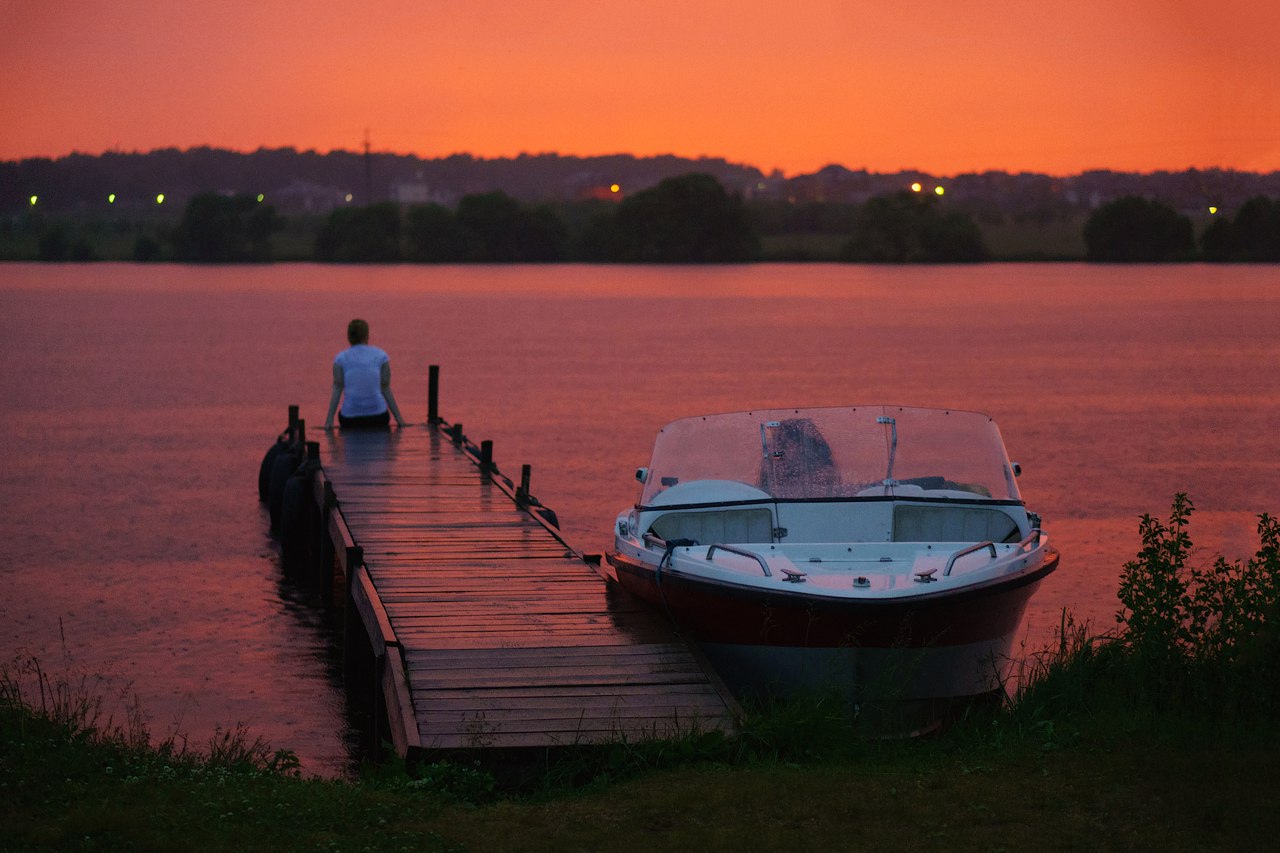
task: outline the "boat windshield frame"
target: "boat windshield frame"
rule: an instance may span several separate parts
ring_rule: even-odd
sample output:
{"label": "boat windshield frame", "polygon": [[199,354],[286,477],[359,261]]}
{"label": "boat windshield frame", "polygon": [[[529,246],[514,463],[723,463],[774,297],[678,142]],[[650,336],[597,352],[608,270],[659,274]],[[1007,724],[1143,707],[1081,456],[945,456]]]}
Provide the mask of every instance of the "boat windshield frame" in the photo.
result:
{"label": "boat windshield frame", "polygon": [[804,501],[909,499],[1022,504],[1013,469],[995,421],[985,414],[958,410],[876,405],[753,410],[676,419],[659,430],[650,464],[645,471],[639,508]]}

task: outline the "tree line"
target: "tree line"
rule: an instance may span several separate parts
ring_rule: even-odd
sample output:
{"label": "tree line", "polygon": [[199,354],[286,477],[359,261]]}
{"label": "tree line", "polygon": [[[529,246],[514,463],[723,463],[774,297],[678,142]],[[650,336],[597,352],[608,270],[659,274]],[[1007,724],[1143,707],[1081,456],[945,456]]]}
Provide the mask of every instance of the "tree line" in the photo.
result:
{"label": "tree line", "polygon": [[[390,202],[334,209],[322,223],[315,238],[314,257],[324,262],[523,263],[574,261],[632,263],[728,263],[759,260],[761,222],[738,194],[728,192],[713,175],[694,173],[667,179],[618,201],[562,206],[524,204],[500,190],[464,196],[454,210],[439,204],[399,205]],[[838,228],[847,233],[840,259],[862,262],[949,262],[986,260],[987,254],[977,225],[964,213],[944,211],[934,198],[905,192],[876,198],[855,209]],[[200,262],[269,261],[271,237],[284,223],[272,208],[250,197],[204,193],[193,198],[169,238],[169,254],[176,260]],[[156,245],[140,242],[138,260],[157,257]]]}
{"label": "tree line", "polygon": [[1191,219],[1160,202],[1137,196],[1125,196],[1104,205],[1091,215],[1083,228],[1088,260],[1103,262],[1166,262],[1192,260],[1219,262],[1280,262],[1280,202],[1262,195],[1247,200],[1232,217],[1219,213],[1201,236],[1198,248]]}
{"label": "tree line", "polygon": [[[862,204],[749,204],[708,173],[675,176],[617,201],[603,200],[565,204],[526,204],[499,190],[467,195],[453,208],[438,204],[399,205],[391,202],[334,208],[316,227],[310,257],[323,262],[530,263],[574,261],[633,263],[713,263],[757,261],[763,257],[761,234],[806,232],[843,235],[829,259],[863,263],[945,263],[986,261],[990,258],[981,229],[971,214],[930,193],[903,191],[874,197]],[[1249,200],[1232,216],[1218,215],[1197,241],[1190,218],[1157,201],[1129,195],[1102,206],[1089,217],[1082,232],[1089,260],[1104,262],[1229,261],[1280,261],[1280,202],[1261,196]],[[133,259],[215,263],[272,261],[275,238],[287,223],[262,197],[205,193],[192,196],[176,224],[138,234],[133,247]],[[95,256],[89,237],[56,220],[43,226],[36,249],[41,260],[92,260]]]}

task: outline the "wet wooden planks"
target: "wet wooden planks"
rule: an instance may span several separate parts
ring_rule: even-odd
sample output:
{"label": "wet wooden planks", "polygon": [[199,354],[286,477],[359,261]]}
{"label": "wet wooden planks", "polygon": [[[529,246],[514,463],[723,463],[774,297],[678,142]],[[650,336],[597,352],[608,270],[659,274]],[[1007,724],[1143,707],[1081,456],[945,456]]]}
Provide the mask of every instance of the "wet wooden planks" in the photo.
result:
{"label": "wet wooden planks", "polygon": [[403,709],[404,725],[417,728],[400,741],[426,749],[546,747],[667,736],[695,729],[730,728],[734,701],[666,622],[602,577],[543,523],[515,503],[512,490],[481,472],[475,457],[438,428],[422,426],[389,432],[329,433],[323,455],[325,476],[332,483],[343,518],[362,551],[368,578],[387,623],[383,645],[403,670],[407,701],[386,703]]}

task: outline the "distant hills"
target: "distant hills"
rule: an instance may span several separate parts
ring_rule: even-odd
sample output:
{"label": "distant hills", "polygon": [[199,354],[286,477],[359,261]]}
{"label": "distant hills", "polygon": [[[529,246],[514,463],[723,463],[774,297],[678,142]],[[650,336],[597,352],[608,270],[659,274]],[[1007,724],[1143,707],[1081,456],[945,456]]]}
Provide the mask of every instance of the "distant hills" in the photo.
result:
{"label": "distant hills", "polygon": [[386,201],[452,205],[465,196],[497,189],[525,202],[557,202],[616,197],[651,187],[663,179],[692,172],[711,173],[723,186],[751,201],[794,203],[857,203],[919,183],[925,193],[941,186],[947,197],[979,217],[1054,217],[1090,210],[1123,195],[1142,195],[1186,212],[1201,212],[1212,206],[1227,212],[1255,195],[1280,197],[1280,172],[1262,174],[1220,170],[1143,173],[1092,171],[1072,176],[995,172],[942,177],[921,172],[875,173],[832,165],[811,174],[788,177],[720,159],[618,155],[583,157],[543,154],[487,159],[462,154],[432,159],[388,153],[330,152],[265,149],[247,153],[211,148],[165,149],[144,153],[112,153],[0,162],[0,215],[15,217],[36,208],[47,214],[177,216],[189,198],[206,191],[261,194],[282,214],[325,214],[336,206]]}

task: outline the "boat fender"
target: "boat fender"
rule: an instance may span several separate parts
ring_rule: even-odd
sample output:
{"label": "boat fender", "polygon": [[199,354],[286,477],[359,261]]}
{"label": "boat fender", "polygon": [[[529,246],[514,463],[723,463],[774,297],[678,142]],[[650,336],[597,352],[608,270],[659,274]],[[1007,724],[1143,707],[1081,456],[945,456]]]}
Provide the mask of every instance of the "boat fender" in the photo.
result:
{"label": "boat fender", "polygon": [[284,433],[277,438],[275,442],[267,451],[260,466],[258,481],[258,486],[260,502],[265,503],[269,502],[271,470],[276,456],[288,447]]}
{"label": "boat fender", "polygon": [[301,460],[296,449],[291,447],[278,453],[273,460],[270,480],[268,504],[271,526],[272,531],[278,531],[283,503],[283,498],[285,487],[289,479],[300,465]]}
{"label": "boat fender", "polygon": [[303,565],[308,540],[309,520],[307,501],[309,495],[310,477],[306,465],[297,468],[287,480],[282,493],[281,509],[279,523],[279,536],[281,543],[281,557],[284,570],[288,573],[296,573]]}

